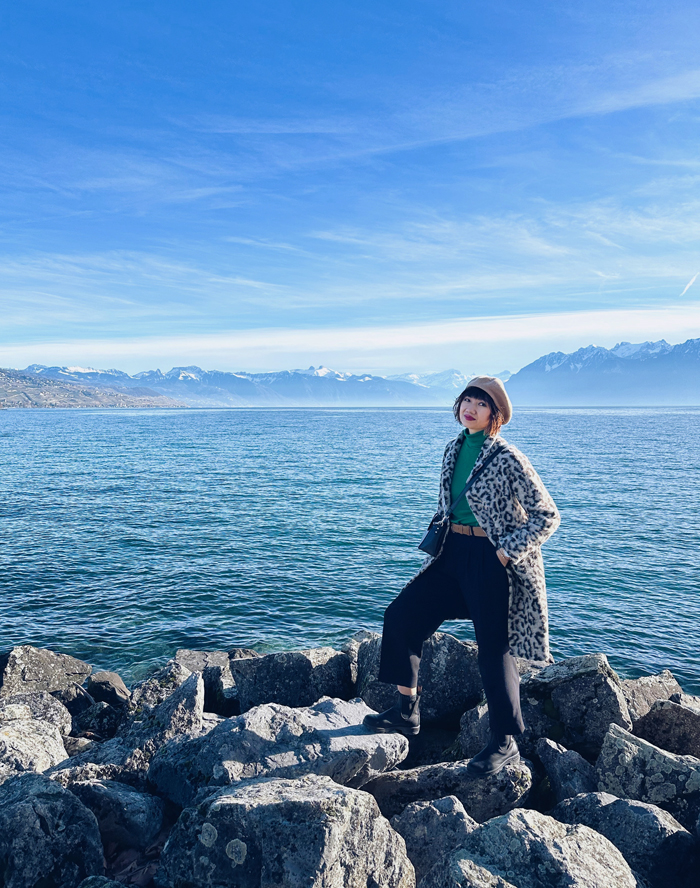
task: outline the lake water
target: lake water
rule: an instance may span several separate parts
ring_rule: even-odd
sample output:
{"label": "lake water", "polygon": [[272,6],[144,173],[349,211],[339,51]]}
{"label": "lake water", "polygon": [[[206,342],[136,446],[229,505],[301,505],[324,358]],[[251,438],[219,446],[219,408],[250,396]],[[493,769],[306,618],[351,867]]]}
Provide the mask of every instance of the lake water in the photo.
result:
{"label": "lake water", "polygon": [[[0,482],[2,486],[0,558],[0,650],[25,642],[70,653],[100,668],[117,669],[128,682],[142,677],[182,647],[212,649],[251,646],[262,652],[340,644],[360,627],[381,631],[383,610],[421,563],[416,546],[434,510],[443,445],[459,431],[447,409],[212,410],[0,410]],[[688,692],[700,694],[700,550],[700,409],[633,409],[520,409],[503,434],[531,458],[562,512],[562,525],[545,547],[553,654],[557,659],[601,650],[624,678],[670,668]],[[473,638],[469,622],[450,622],[442,627],[463,639]]]}

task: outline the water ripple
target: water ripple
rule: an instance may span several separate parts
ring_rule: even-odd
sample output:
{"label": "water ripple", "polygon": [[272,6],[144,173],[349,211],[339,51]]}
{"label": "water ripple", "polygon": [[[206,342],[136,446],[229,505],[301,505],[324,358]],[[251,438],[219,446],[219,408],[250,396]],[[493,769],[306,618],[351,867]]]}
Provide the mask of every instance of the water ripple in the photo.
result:
{"label": "water ripple", "polygon": [[[252,646],[265,651],[341,643],[358,626],[380,630],[383,610],[421,562],[415,546],[434,508],[441,453],[456,428],[447,410],[336,410],[0,411],[1,620],[0,648],[27,642],[65,651],[136,680],[180,647],[213,648]],[[651,427],[642,410],[519,410],[506,435],[531,457],[562,510],[562,526],[545,548],[553,651],[557,657],[604,650],[621,674],[632,676],[670,667],[688,691],[700,693],[697,641],[700,618],[697,547],[700,410],[669,410]],[[445,625],[460,638],[473,638],[469,622]]]}

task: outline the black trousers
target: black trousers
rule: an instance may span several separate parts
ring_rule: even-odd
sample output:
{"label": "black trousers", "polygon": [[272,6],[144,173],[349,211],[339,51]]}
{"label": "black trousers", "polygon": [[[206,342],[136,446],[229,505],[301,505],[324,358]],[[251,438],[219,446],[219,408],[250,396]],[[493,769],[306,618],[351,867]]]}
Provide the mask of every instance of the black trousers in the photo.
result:
{"label": "black trousers", "polygon": [[498,559],[495,548],[487,538],[463,535],[450,531],[442,553],[423,573],[408,584],[386,610],[384,620],[379,681],[416,688],[423,643],[446,620],[469,619],[473,621],[478,647],[478,662],[488,705],[491,730],[505,734],[521,734],[524,729],[520,707],[518,669],[508,647],[508,620],[509,586],[506,570]]}

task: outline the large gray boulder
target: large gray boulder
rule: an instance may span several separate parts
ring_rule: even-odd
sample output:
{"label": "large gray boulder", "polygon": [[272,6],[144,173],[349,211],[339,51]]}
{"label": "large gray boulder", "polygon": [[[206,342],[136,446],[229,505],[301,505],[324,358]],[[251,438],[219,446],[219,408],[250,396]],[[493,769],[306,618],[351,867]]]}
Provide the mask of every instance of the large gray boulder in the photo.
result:
{"label": "large gray boulder", "polygon": [[325,696],[348,700],[354,692],[351,676],[350,660],[347,654],[329,647],[308,650],[274,653],[261,657],[249,657],[229,660],[231,673],[237,689],[241,713],[256,706],[271,703],[294,707],[308,707]]}
{"label": "large gray boulder", "polygon": [[238,717],[225,720],[203,737],[183,742],[170,743],[158,752],[151,763],[148,775],[149,781],[167,798],[183,806],[191,804],[200,789],[230,784],[256,777],[295,777],[310,773],[328,776],[340,783],[359,787],[376,775],[394,767],[407,756],[409,742],[402,735],[372,733],[362,726],[363,717],[371,711],[360,701],[349,702],[325,698],[309,708],[294,708],[273,704],[259,706]]}
{"label": "large gray boulder", "polygon": [[28,774],[10,779],[0,787],[0,870],[3,888],[59,888],[76,888],[87,876],[104,874],[103,849],[95,816],[71,793],[42,775]]}
{"label": "large gray boulder", "polygon": [[64,785],[69,785],[75,780],[103,779],[114,780],[138,786],[143,785],[150,762],[155,752],[170,740],[198,736],[202,731],[204,691],[201,675],[194,673],[161,703],[152,708],[145,706],[139,707],[131,721],[123,725],[116,737],[101,744],[96,744],[85,751],[72,757],[50,773]]}
{"label": "large gray boulder", "polygon": [[159,833],[163,823],[164,806],[162,800],[149,794],[142,793],[127,785],[113,781],[91,780],[93,781],[77,781],[71,784],[70,789],[96,817],[104,846],[110,843],[129,848],[144,849],[149,846]]}
{"label": "large gray boulder", "polygon": [[176,652],[175,661],[192,672],[201,672],[204,681],[205,695],[204,705],[206,711],[216,713],[226,717],[240,714],[240,706],[237,691],[229,663],[229,653],[225,651],[201,651],[185,649],[181,649]]}
{"label": "large gray boulder", "polygon": [[115,706],[126,705],[130,699],[131,695],[122,678],[118,673],[110,671],[100,671],[91,675],[88,680],[87,690],[96,702],[103,702]]}
{"label": "large gray boulder", "polygon": [[23,772],[43,772],[68,759],[60,733],[56,727],[48,722],[35,720],[29,707],[25,704],[7,704],[3,707],[0,725],[0,782]]}
{"label": "large gray boulder", "polygon": [[598,754],[610,723],[630,730],[632,724],[618,677],[603,654],[592,654],[564,660],[524,677],[521,686],[521,702],[526,731],[518,740],[519,745],[526,754],[533,752],[538,738],[546,737],[580,753],[585,757],[594,758]]}
{"label": "large gray boulder", "polygon": [[[421,703],[421,720],[426,723],[434,722],[457,725],[461,714],[480,700],[484,692],[478,665],[476,643],[463,642],[446,633],[436,632],[424,643],[418,681],[422,688]],[[354,637],[360,643],[355,647],[351,644],[347,648],[356,659],[357,681],[357,693],[374,711],[382,711],[395,703],[396,688],[378,680],[381,649],[381,635],[363,631]]]}
{"label": "large gray boulder", "polygon": [[585,825],[604,835],[616,846],[633,870],[659,888],[672,883],[677,888],[685,884],[692,869],[694,877],[699,873],[695,839],[671,815],[656,806],[633,800],[620,799],[607,793],[591,792],[563,801],[550,812],[551,816],[564,823]]}
{"label": "large gray boulder", "polygon": [[598,790],[623,798],[634,799],[661,807],[673,815],[687,830],[692,831],[700,811],[700,760],[690,756],[680,756],[663,750],[615,725],[611,725],[603,744],[596,766],[598,777]]}
{"label": "large gray boulder", "polygon": [[133,686],[128,704],[129,711],[133,717],[138,718],[144,710],[153,708],[162,703],[182,685],[191,676],[191,671],[181,664],[171,660],[161,669],[149,678],[139,682]]}
{"label": "large gray boulder", "polygon": [[558,803],[582,793],[590,793],[595,791],[597,787],[597,774],[595,768],[575,751],[570,750],[545,738],[541,738],[536,745],[536,752],[546,772],[552,792]]}
{"label": "large gray boulder", "polygon": [[412,866],[406,855],[404,842],[381,815],[373,799],[366,793],[338,785],[328,777],[308,775],[299,779],[262,779],[219,790],[195,808],[184,809],[163,850],[157,881],[160,886],[228,885],[249,888],[272,885],[276,888],[368,888],[415,888],[415,878]]}
{"label": "large gray boulder", "polygon": [[4,719],[3,714],[7,706],[18,704],[28,706],[33,719],[46,722],[55,726],[63,737],[69,736],[72,729],[72,718],[70,713],[64,705],[52,695],[45,691],[14,695],[0,700],[0,724]]}
{"label": "large gray boulder", "polygon": [[[618,677],[601,653],[567,659],[541,669],[529,669],[521,678],[521,702],[526,731],[516,739],[521,750],[526,755],[536,754],[538,739],[547,738],[592,759],[597,755],[609,725],[614,723],[629,729],[632,725]],[[470,758],[483,748],[489,737],[488,709],[485,703],[480,703],[464,713],[460,721],[460,731],[457,742],[463,756]],[[538,666],[521,661],[523,665]]]}
{"label": "large gray boulder", "polygon": [[663,669],[659,674],[641,677],[636,679],[629,679],[621,680],[620,685],[627,704],[630,717],[633,722],[645,715],[656,700],[667,700],[675,693],[682,693],[682,689],[671,672]]}
{"label": "large gray boulder", "polygon": [[431,801],[423,801],[409,804],[402,813],[391,818],[391,825],[405,840],[407,854],[415,869],[416,881],[420,881],[432,866],[451,852],[460,847],[468,834],[479,825],[468,815],[460,801],[453,795]]}
{"label": "large gray boulder", "polygon": [[[520,888],[626,888],[642,888],[623,856],[607,838],[585,826],[563,824],[553,818],[533,810],[517,810],[484,823],[467,836],[462,847],[449,858],[432,869],[422,882],[420,888],[447,888],[478,885],[503,887],[511,884]],[[469,861],[505,881],[486,881],[480,871],[476,870],[477,881],[456,881],[462,862]]]}
{"label": "large gray boulder", "polygon": [[634,734],[665,750],[680,755],[690,755],[700,759],[700,712],[692,708],[667,700],[655,701],[647,713],[634,723],[633,730]]}
{"label": "large gray boulder", "polygon": [[71,656],[27,645],[19,646],[0,656],[0,697],[10,697],[16,694],[31,693],[41,691],[52,692],[67,688],[74,683],[82,685],[92,670],[91,666]]}
{"label": "large gray boulder", "polygon": [[461,802],[469,816],[479,823],[506,812],[524,803],[532,787],[532,772],[527,763],[523,761],[508,765],[496,775],[487,779],[473,776],[467,772],[467,761],[430,765],[404,770],[397,770],[382,774],[365,784],[362,788],[375,797],[384,816],[391,817],[401,812],[407,805],[417,801],[431,801],[453,794]]}

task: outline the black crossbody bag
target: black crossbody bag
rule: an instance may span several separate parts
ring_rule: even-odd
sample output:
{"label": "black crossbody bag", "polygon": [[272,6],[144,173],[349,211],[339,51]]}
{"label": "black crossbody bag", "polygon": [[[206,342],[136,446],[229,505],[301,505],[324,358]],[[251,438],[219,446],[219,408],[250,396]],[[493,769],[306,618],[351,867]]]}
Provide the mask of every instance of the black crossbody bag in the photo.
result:
{"label": "black crossbody bag", "polygon": [[462,491],[452,503],[447,513],[443,515],[439,512],[434,515],[424,536],[418,545],[418,549],[433,557],[437,556],[441,549],[444,539],[449,527],[449,519],[456,506],[471,488],[478,477],[495,457],[505,449],[505,445],[499,444],[486,458],[478,470],[474,472]]}

